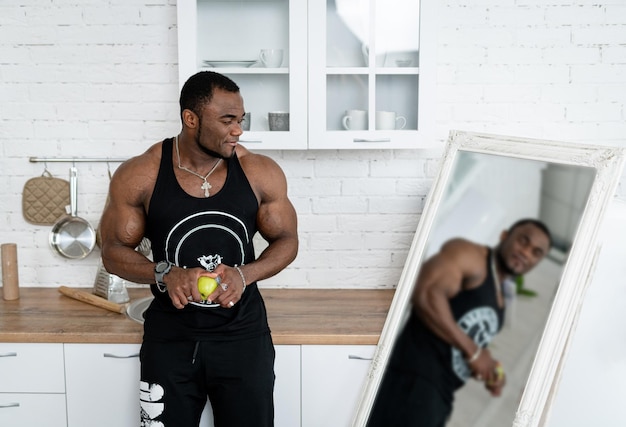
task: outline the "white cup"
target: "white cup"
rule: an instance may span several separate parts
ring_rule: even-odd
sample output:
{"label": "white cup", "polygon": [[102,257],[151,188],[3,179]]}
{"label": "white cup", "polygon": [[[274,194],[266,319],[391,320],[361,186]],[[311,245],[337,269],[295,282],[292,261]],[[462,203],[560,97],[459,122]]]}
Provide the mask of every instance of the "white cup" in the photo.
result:
{"label": "white cup", "polygon": [[262,49],[260,52],[260,59],[263,65],[267,68],[276,68],[281,66],[283,59],[283,49]]}
{"label": "white cup", "polygon": [[268,123],[270,131],[289,131],[290,126],[289,119],[289,112],[281,111],[268,112]]}
{"label": "white cup", "polygon": [[406,118],[403,116],[396,116],[396,112],[386,111],[376,111],[376,130],[388,130],[403,129],[406,125]]}
{"label": "white cup", "polygon": [[349,130],[366,130],[368,126],[368,115],[367,111],[363,110],[347,110],[345,115],[342,120],[343,125],[344,129]]}

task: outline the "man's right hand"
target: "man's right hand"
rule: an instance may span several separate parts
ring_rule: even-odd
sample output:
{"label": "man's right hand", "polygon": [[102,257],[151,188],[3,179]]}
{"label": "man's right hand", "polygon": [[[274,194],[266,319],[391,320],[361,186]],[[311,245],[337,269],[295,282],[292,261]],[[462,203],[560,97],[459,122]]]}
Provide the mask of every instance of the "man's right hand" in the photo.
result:
{"label": "man's right hand", "polygon": [[490,353],[488,349],[483,348],[478,358],[470,363],[469,362],[469,366],[472,372],[472,376],[479,381],[485,381],[490,378],[495,370],[498,363],[495,359],[492,358]]}

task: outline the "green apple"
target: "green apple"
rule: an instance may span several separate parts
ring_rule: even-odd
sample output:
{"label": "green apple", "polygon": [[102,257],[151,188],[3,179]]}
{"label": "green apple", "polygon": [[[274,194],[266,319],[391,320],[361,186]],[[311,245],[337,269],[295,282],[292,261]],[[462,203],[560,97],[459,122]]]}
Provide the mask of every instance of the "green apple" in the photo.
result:
{"label": "green apple", "polygon": [[206,301],[209,295],[214,292],[218,285],[217,280],[213,278],[205,276],[201,276],[198,280],[197,285],[202,298],[202,300]]}

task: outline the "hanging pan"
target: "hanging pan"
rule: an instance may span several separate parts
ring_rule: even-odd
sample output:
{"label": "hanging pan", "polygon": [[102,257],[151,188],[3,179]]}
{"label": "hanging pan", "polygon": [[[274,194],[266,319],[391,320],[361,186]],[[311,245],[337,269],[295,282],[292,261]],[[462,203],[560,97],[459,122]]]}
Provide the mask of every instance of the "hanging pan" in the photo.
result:
{"label": "hanging pan", "polygon": [[52,248],[61,255],[67,258],[74,259],[81,259],[86,257],[94,249],[96,242],[96,234],[94,228],[85,220],[77,216],[77,171],[76,167],[70,167],[70,208],[71,214],[62,218],[54,224],[49,237],[49,241]]}

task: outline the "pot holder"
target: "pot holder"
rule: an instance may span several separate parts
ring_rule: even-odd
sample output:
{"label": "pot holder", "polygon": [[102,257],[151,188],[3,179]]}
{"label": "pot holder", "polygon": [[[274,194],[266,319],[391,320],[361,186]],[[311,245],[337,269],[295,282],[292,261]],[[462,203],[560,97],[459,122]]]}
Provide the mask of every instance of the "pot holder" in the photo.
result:
{"label": "pot holder", "polygon": [[25,183],[22,195],[22,207],[23,215],[26,221],[32,224],[39,225],[53,225],[61,217],[67,214],[66,207],[70,202],[69,181],[53,177],[49,171],[45,170],[42,176],[30,179]]}

